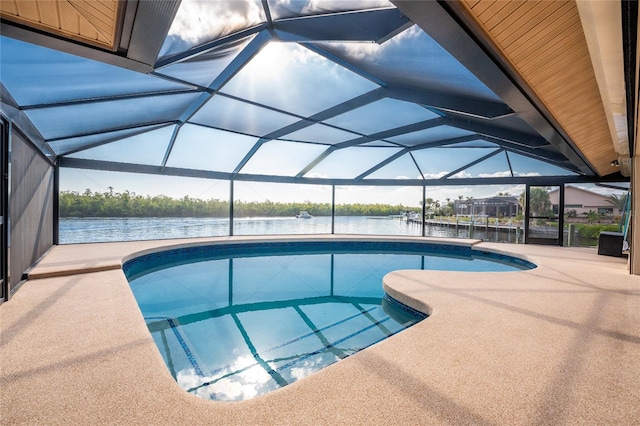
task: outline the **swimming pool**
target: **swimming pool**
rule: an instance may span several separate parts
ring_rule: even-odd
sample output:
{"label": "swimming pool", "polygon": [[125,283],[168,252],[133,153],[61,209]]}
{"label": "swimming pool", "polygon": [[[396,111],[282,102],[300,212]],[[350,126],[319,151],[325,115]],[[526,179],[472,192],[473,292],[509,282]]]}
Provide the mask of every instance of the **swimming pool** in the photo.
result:
{"label": "swimming pool", "polygon": [[384,294],[381,278],[390,271],[402,269],[425,269],[483,271],[510,271],[535,267],[528,262],[507,256],[474,251],[470,247],[414,242],[305,241],[289,242],[280,241],[224,244],[186,247],[140,256],[125,263],[123,267],[152,336],[173,376],[182,388],[201,397],[216,400],[244,400],[287,385],[386,338],[424,319],[426,315],[410,308]]}

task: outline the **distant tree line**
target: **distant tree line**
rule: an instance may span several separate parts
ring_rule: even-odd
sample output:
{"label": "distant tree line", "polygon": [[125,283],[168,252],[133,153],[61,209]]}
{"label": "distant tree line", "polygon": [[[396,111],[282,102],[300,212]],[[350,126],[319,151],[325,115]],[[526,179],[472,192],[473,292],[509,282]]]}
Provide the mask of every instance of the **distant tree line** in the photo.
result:
{"label": "distant tree line", "polygon": [[[177,199],[162,195],[156,196],[142,196],[129,191],[115,192],[110,188],[105,193],[93,192],[88,189],[83,193],[72,191],[61,191],[59,204],[61,217],[229,217],[229,201],[214,199],[204,200],[187,196]],[[234,204],[234,217],[279,217],[294,216],[304,209],[314,216],[331,216],[331,203],[298,202],[278,203],[267,200],[262,202],[253,201],[249,202],[237,200]],[[395,215],[408,210],[418,210],[401,205],[370,204],[337,204],[335,214],[339,216],[382,216]]]}

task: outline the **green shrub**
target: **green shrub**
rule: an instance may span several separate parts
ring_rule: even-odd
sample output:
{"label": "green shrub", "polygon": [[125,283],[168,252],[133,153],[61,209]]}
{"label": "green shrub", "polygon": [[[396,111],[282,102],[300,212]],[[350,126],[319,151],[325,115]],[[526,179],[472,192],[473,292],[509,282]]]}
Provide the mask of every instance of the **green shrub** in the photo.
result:
{"label": "green shrub", "polygon": [[618,231],[618,224],[603,225],[605,224],[576,224],[575,226],[577,230],[578,235],[583,238],[597,239],[601,231],[610,232],[614,232]]}

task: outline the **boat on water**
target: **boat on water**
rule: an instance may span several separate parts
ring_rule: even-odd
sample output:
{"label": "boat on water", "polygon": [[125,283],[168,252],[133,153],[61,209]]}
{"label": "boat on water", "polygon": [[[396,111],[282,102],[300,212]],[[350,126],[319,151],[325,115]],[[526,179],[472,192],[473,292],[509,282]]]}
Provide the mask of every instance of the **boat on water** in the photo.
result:
{"label": "boat on water", "polygon": [[406,212],[401,213],[401,217],[406,221],[408,222],[413,221],[420,219],[421,215],[418,213],[410,211],[406,211]]}
{"label": "boat on water", "polygon": [[303,219],[310,219],[314,216],[310,215],[307,211],[300,211],[300,213],[296,215],[296,218]]}

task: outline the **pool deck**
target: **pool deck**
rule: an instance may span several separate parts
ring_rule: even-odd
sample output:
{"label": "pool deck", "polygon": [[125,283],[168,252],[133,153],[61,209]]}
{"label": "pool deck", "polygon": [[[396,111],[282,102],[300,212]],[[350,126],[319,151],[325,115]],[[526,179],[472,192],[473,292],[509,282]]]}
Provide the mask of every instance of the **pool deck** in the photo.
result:
{"label": "pool deck", "polygon": [[[180,424],[303,425],[333,424],[616,425],[637,425],[640,418],[640,276],[629,276],[626,259],[600,256],[593,249],[487,243],[468,240],[436,240],[518,255],[540,266],[528,271],[488,273],[425,271],[396,271],[384,277],[384,288],[394,297],[415,308],[428,311],[432,316],[415,326],[286,387],[248,401],[225,403],[204,400],[184,392],[173,380],[151,338],[121,268],[122,261],[139,252],[153,251],[159,247],[194,243],[256,240],[252,238],[226,238],[56,246],[43,258],[11,300],[0,305],[0,425],[66,424],[176,425]],[[409,237],[393,237],[389,240],[416,240]],[[330,239],[335,237],[303,237],[299,238]]]}

